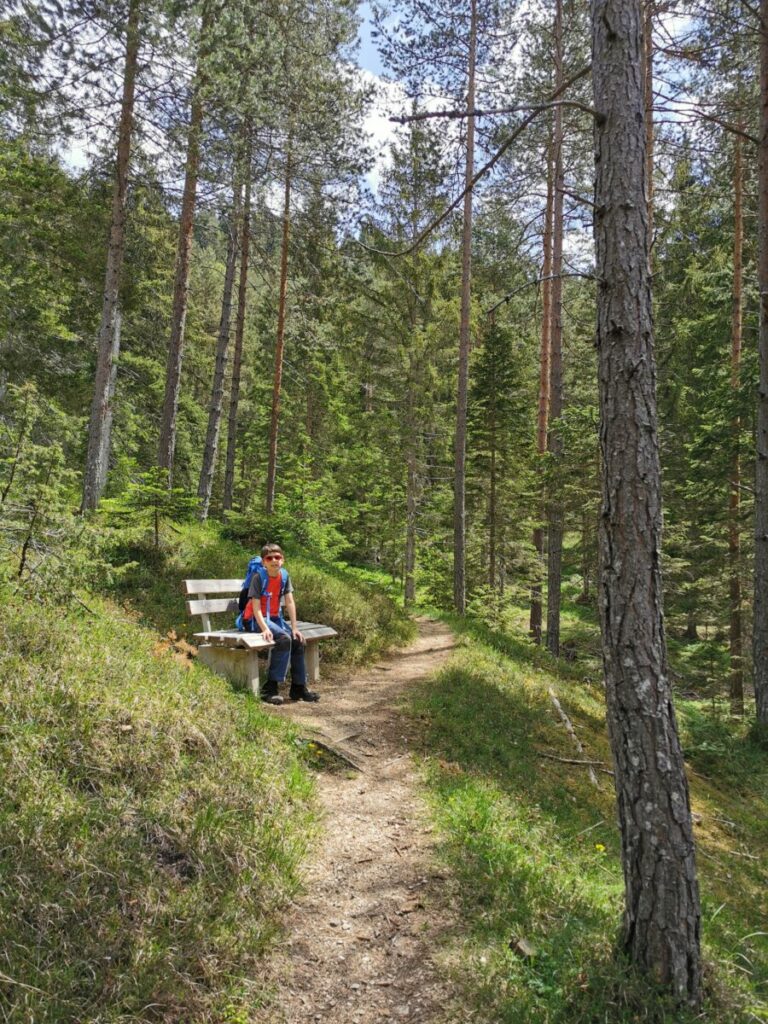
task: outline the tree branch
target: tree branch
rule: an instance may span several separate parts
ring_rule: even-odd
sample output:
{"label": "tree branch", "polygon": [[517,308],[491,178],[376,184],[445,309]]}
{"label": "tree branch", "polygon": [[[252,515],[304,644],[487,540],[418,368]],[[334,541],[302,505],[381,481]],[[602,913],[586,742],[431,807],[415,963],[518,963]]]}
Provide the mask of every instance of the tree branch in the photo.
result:
{"label": "tree branch", "polygon": [[[671,107],[665,106],[654,106],[654,111],[673,113],[677,115],[683,114],[694,117],[713,123],[729,133],[740,136],[756,145],[760,142],[757,137],[743,129],[714,115],[706,113],[699,107],[691,105],[686,106],[682,103],[678,106]],[[659,92],[658,97],[668,102],[677,103],[674,99]]]}
{"label": "tree branch", "polygon": [[[479,180],[494,167],[511,145],[536,118],[537,114],[546,108],[564,91],[591,71],[591,64],[583,68],[564,82],[554,91],[543,105],[532,110],[523,120],[487,163],[474,175],[469,184],[449,205],[446,209],[421,231],[412,244],[404,250],[395,251],[378,249],[367,245],[358,239],[354,239],[356,243],[369,252],[380,255],[401,257],[409,254],[417,249],[428,236],[445,220],[462,201],[467,193],[472,191]],[[603,116],[595,113],[596,118]]]}
{"label": "tree branch", "polygon": [[388,119],[393,123],[404,124],[436,118],[457,119],[526,112],[539,112],[560,107],[569,107],[581,110],[598,119],[602,116],[597,113],[593,107],[578,101],[562,100],[563,101],[547,102],[536,105],[524,105],[502,108],[474,109],[470,111],[462,110],[453,110],[429,112],[423,112],[410,115],[393,116]]}
{"label": "tree branch", "polygon": [[557,275],[547,275],[527,282],[508,293],[494,305],[484,312],[484,315],[489,316],[516,295],[530,287],[537,286],[546,281],[571,277],[581,278],[589,280],[596,280],[595,275],[576,272],[570,272]]}

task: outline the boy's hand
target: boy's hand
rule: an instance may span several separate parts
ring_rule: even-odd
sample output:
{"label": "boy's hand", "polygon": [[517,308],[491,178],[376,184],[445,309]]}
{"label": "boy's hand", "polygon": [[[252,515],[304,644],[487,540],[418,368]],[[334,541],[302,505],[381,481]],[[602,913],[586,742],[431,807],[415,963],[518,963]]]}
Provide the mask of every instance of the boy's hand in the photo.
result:
{"label": "boy's hand", "polygon": [[262,636],[265,641],[272,643],[274,638],[272,632],[267,628],[262,631]]}
{"label": "boy's hand", "polygon": [[305,642],[302,634],[297,628],[293,628],[292,631],[293,637],[297,642],[301,643]]}

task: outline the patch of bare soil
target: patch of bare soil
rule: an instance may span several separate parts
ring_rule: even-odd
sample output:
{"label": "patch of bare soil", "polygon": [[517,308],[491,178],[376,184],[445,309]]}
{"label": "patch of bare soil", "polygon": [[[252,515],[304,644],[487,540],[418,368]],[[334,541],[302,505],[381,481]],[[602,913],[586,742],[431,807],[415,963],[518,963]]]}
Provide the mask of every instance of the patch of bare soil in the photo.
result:
{"label": "patch of bare soil", "polygon": [[408,687],[437,670],[455,644],[451,632],[439,621],[421,619],[418,639],[409,647],[349,679],[321,686],[321,703],[283,706],[274,713],[291,715],[306,738],[321,741],[320,753],[337,750],[361,769],[357,772],[344,762],[318,775],[318,793],[324,812],[324,832],[308,870],[305,895],[294,905],[287,927],[287,936],[272,966],[277,998],[269,1020],[275,1024],[322,1021],[344,1024],[399,1022],[433,1024],[450,1019],[454,993],[434,961],[443,935],[456,929],[448,878],[435,864],[432,836],[410,752],[413,738],[398,705]]}

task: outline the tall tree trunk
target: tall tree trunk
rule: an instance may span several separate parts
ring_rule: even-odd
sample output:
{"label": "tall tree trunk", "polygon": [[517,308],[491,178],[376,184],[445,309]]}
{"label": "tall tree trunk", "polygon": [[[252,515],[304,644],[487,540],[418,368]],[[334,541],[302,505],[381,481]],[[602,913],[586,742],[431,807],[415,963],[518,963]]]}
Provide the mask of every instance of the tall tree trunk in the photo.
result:
{"label": "tall tree trunk", "polygon": [[[454,606],[462,616],[466,609],[466,453],[470,336],[472,208],[471,182],[474,175],[474,139],[475,131],[474,116],[467,117],[465,175],[466,192],[463,209],[461,299],[457,401],[455,447],[454,519]],[[475,78],[477,39],[477,0],[471,0],[471,14],[468,69],[467,110],[472,111],[475,105]]]}
{"label": "tall tree trunk", "polygon": [[169,486],[172,481],[177,428],[177,422],[189,287],[189,278],[202,132],[203,108],[203,97],[206,75],[206,59],[212,20],[212,5],[209,1],[203,8],[197,64],[192,94],[185,169],[185,180],[182,198],[173,297],[171,329],[167,362],[164,400],[161,415],[158,461],[160,468],[167,470]]}
{"label": "tall tree trunk", "polygon": [[[554,178],[553,139],[550,133],[547,166],[547,195],[543,239],[542,290],[542,316],[540,350],[540,367],[537,424],[537,452],[540,457],[544,455],[547,449],[549,404],[552,307],[551,306],[552,242],[554,199]],[[538,581],[532,586],[529,631],[536,644],[542,644],[542,583]],[[539,566],[543,567],[544,541],[544,529],[538,525],[533,532],[533,542]],[[545,498],[543,494],[542,502],[545,506]]]}
{"label": "tall tree trunk", "polygon": [[290,143],[285,168],[284,201],[280,269],[277,333],[275,350],[273,392],[269,439],[269,453],[266,498],[266,511],[269,516],[274,510],[277,464],[277,450],[282,382],[288,275],[288,250],[290,233],[291,166]]}
{"label": "tall tree trunk", "polygon": [[418,498],[417,493],[418,480],[416,466],[416,457],[414,449],[415,438],[412,437],[407,456],[406,503],[406,537],[404,567],[404,601],[406,606],[412,605],[416,597],[415,578],[416,554],[416,523]]}
{"label": "tall tree trunk", "polygon": [[225,511],[230,510],[233,506],[239,399],[247,299],[249,260],[251,191],[252,138],[248,128],[244,163],[245,173],[245,182],[241,228],[240,261],[237,317],[236,322],[228,421],[227,449],[222,507]]}
{"label": "tall tree trunk", "polygon": [[[563,220],[564,192],[562,107],[557,106],[554,112],[553,145],[554,173],[551,310],[551,347],[548,450],[555,464],[561,459],[562,443],[559,433],[559,422],[563,407],[562,349],[563,328],[562,323],[562,277],[564,224]],[[549,493],[547,505],[548,563],[547,568],[547,618],[546,641],[548,650],[555,656],[559,656],[563,526],[563,503],[559,494]],[[555,85],[558,90],[563,84],[563,17],[562,0],[557,0],[555,11],[554,39],[555,43]]]}
{"label": "tall tree trunk", "polygon": [[121,273],[124,258],[129,159],[132,138],[136,75],[139,49],[140,0],[130,0],[126,32],[126,50],[120,123],[119,127],[111,221],[93,398],[90,415],[88,441],[83,487],[82,510],[96,509],[106,482],[111,441],[112,405],[117,360],[119,355],[120,333],[119,297]]}
{"label": "tall tree trunk", "polygon": [[218,452],[224,391],[224,383],[230,338],[232,297],[239,239],[240,199],[240,187],[238,183],[233,198],[233,208],[230,222],[225,274],[222,296],[221,314],[218,335],[206,438],[199,484],[198,495],[201,500],[199,516],[202,521],[206,520],[208,515]]}
{"label": "tall tree trunk", "polygon": [[100,474],[97,483],[98,494],[102,494],[106,485],[111,444],[111,433],[114,415],[114,398],[116,390],[119,354],[121,342],[122,318],[122,312],[118,307],[115,317],[112,344],[112,355],[107,393],[107,400],[104,415],[101,442],[102,446],[99,459]]}
{"label": "tall tree trunk", "polygon": [[654,183],[653,179],[654,159],[653,83],[653,20],[655,8],[655,0],[643,0],[643,60],[644,82],[644,118],[646,138],[646,195],[648,210],[648,226],[651,250],[653,246],[654,232]]}
{"label": "tall tree trunk", "polygon": [[[741,423],[737,415],[731,424],[733,454],[731,460],[728,539],[729,557],[729,596],[730,610],[729,631],[730,667],[729,690],[732,710],[735,714],[744,715],[744,703],[742,652],[742,602],[740,564],[741,560],[740,511],[740,489],[741,483],[739,446]],[[743,178],[742,139],[737,134],[734,138],[734,220],[731,358],[731,381],[734,392],[739,390],[743,328]]]}
{"label": "tall tree trunk", "polygon": [[30,429],[32,418],[30,406],[31,402],[30,391],[25,388],[23,409],[19,422],[19,430],[13,456],[11,460],[8,478],[0,496],[0,505],[4,504],[11,490],[19,464],[20,458],[23,451],[28,430]]}
{"label": "tall tree trunk", "polygon": [[760,120],[758,158],[758,230],[759,238],[758,289],[760,297],[760,308],[758,348],[760,373],[757,406],[756,466],[755,477],[755,548],[753,654],[757,721],[768,729],[768,0],[761,0],[759,41],[760,59]]}
{"label": "tall tree trunk", "polygon": [[490,453],[488,519],[488,531],[489,535],[488,550],[488,582],[492,592],[495,588],[497,572],[496,562],[497,540],[497,422],[496,395],[495,390],[491,395],[490,424]]}
{"label": "tall tree trunk", "polygon": [[632,960],[683,1002],[698,1005],[701,993],[700,912],[688,789],[671,696],[663,621],[660,557],[662,519],[653,338],[645,147],[640,0],[592,0],[592,26],[596,161],[595,223],[601,454],[603,473],[600,531],[600,607],[609,732],[614,760],[625,886],[624,945]]}
{"label": "tall tree trunk", "polygon": [[[415,349],[411,347],[408,354],[408,366],[405,416],[406,438],[406,533],[404,557],[404,602],[406,606],[414,604],[416,594],[416,581],[417,517],[419,498],[418,453],[418,433],[419,425],[415,406],[418,389],[423,386],[420,374],[420,364]],[[409,317],[410,335],[412,339],[417,326],[418,313],[414,297],[409,297]],[[414,290],[418,293],[418,275],[415,274]]]}

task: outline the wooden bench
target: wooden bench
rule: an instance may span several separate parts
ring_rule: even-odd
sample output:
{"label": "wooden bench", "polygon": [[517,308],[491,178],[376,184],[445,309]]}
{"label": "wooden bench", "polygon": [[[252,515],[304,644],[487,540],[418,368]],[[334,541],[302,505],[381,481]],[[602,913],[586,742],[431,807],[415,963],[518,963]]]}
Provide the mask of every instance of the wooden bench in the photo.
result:
{"label": "wooden bench", "polygon": [[[238,600],[242,583],[241,579],[185,580],[184,587],[188,614],[201,616],[203,631],[194,634],[200,659],[216,672],[248,687],[255,696],[259,695],[259,666],[264,665],[265,674],[269,663],[269,654],[274,644],[267,642],[259,632],[240,632],[234,627],[215,631],[211,626],[211,614],[226,614],[232,623],[239,613]],[[324,638],[336,636],[337,632],[328,626],[306,622],[297,622],[304,639],[308,684],[318,683],[320,677],[319,656],[319,641]]]}

